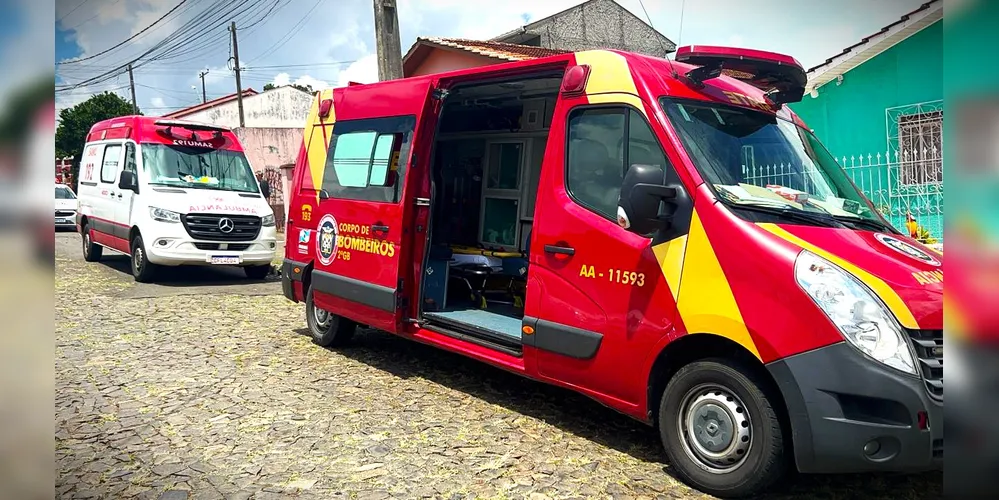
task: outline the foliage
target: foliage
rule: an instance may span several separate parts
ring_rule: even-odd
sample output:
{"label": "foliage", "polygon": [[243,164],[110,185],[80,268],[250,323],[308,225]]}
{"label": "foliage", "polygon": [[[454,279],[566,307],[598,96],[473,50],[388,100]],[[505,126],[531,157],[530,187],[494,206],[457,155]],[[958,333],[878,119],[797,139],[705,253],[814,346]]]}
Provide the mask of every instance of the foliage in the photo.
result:
{"label": "foliage", "polygon": [[[311,94],[314,94],[315,92],[311,85],[290,84],[290,86]],[[268,91],[274,89],[279,87],[272,83],[266,83],[263,88],[264,91]]]}
{"label": "foliage", "polygon": [[63,109],[59,114],[60,122],[56,131],[56,157],[73,156],[72,168],[73,190],[77,189],[76,182],[81,158],[86,137],[93,125],[97,122],[121,116],[133,115],[132,104],[117,94],[110,92],[105,92],[100,94],[95,94],[87,100],[71,108]]}
{"label": "foliage", "polygon": [[937,243],[937,239],[933,237],[931,233],[926,229],[921,226],[917,228],[917,241],[929,245]]}
{"label": "foliage", "polygon": [[29,135],[34,129],[33,123],[37,116],[37,112],[45,106],[53,106],[54,82],[54,76],[44,76],[14,90],[7,98],[6,106],[0,118],[0,145],[19,149],[28,139]]}

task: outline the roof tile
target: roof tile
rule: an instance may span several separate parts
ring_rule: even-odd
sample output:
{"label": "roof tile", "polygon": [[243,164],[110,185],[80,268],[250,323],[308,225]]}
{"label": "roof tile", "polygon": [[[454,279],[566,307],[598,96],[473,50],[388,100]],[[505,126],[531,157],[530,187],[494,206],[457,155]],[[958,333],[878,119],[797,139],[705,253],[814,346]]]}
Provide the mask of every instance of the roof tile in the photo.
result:
{"label": "roof tile", "polygon": [[470,52],[483,56],[511,61],[516,61],[547,57],[572,52],[570,51],[499,42],[452,38],[428,37],[421,37],[417,39],[417,43],[422,42],[439,45]]}

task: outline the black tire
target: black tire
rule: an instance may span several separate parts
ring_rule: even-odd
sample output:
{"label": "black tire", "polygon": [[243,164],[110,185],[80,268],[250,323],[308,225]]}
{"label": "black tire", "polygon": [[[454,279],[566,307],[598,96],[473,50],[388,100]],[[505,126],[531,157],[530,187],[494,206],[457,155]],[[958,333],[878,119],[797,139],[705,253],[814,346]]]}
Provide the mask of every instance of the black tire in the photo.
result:
{"label": "black tire", "polygon": [[[782,426],[774,407],[763,390],[765,386],[750,370],[743,370],[736,364],[724,359],[707,359],[684,366],[669,381],[660,403],[658,424],[660,435],[671,465],[681,479],[701,491],[718,497],[735,498],[759,494],[781,478],[787,469]],[[688,408],[700,408],[701,411],[687,412]]]}
{"label": "black tire", "polygon": [[[316,308],[313,301],[313,289],[309,288],[306,297],[306,318],[313,343],[323,347],[338,347],[347,344],[355,333],[357,325],[352,321]],[[325,314],[325,321],[316,317]]]}
{"label": "black tire", "polygon": [[148,283],[152,281],[157,270],[157,266],[149,261],[141,235],[136,235],[131,244],[131,269],[135,281],[142,283]]}
{"label": "black tire", "polygon": [[90,225],[88,222],[83,228],[81,235],[83,250],[83,256],[85,261],[90,262],[96,262],[102,259],[103,252],[103,247],[92,242],[90,237],[91,231]]}
{"label": "black tire", "polygon": [[270,272],[272,266],[268,265],[259,265],[255,266],[247,266],[243,268],[247,278],[254,280],[261,280],[266,278]]}

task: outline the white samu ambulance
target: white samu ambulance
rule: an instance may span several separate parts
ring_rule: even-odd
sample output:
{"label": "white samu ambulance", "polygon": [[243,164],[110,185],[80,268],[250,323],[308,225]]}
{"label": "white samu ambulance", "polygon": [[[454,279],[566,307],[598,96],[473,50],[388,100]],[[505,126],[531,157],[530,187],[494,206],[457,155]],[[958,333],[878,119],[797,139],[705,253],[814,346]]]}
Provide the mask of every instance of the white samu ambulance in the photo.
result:
{"label": "white samu ambulance", "polygon": [[99,122],[91,128],[83,153],[79,175],[77,224],[82,237],[84,258],[91,262],[99,260],[105,248],[130,255],[132,273],[137,281],[149,282],[159,266],[200,265],[220,265],[241,266],[250,279],[262,279],[267,275],[276,250],[276,230],[273,212],[268,203],[269,185],[258,182],[235,135],[229,129],[200,123],[139,116],[126,116]]}

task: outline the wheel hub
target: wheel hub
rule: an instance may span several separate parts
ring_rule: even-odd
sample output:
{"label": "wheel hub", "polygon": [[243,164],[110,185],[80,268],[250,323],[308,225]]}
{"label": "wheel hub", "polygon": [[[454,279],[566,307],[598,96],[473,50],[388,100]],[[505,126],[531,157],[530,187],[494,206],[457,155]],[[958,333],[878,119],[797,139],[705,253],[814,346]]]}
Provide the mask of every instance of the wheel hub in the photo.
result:
{"label": "wheel hub", "polygon": [[317,307],[313,307],[314,311],[313,315],[316,323],[319,328],[325,328],[330,319],[330,315],[328,312]]}
{"label": "wheel hub", "polygon": [[142,266],[143,255],[143,251],[141,247],[137,247],[135,251],[135,257],[134,259],[135,263],[135,267],[137,270],[141,270]]}
{"label": "wheel hub", "polygon": [[689,392],[685,399],[678,424],[684,447],[688,455],[704,469],[716,473],[723,473],[732,471],[743,464],[752,444],[752,427],[745,405],[729,390],[716,386],[697,388]]}

